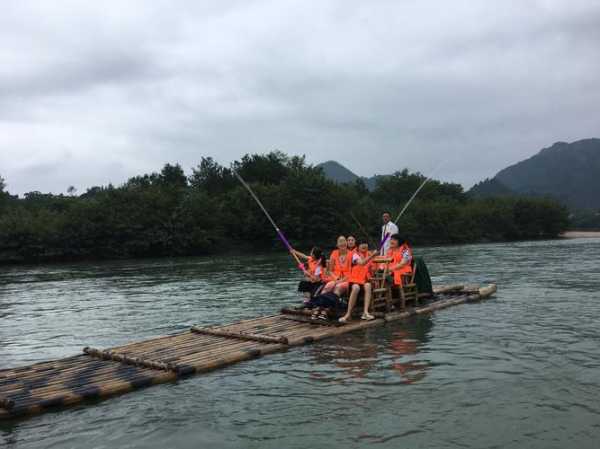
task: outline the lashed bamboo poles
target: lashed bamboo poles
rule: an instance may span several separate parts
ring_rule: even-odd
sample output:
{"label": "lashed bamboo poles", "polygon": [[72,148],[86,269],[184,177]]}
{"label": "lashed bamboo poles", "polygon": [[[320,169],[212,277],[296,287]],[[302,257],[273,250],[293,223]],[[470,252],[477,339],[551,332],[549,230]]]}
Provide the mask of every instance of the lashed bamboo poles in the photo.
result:
{"label": "lashed bamboo poles", "polygon": [[[71,370],[45,379],[39,378],[24,382],[23,385],[12,386],[11,396],[15,399],[21,396],[36,396],[49,394],[53,394],[61,390],[71,390],[81,385],[79,382],[84,379],[89,383],[101,383],[104,381],[111,381],[115,379],[134,381],[154,375],[154,371],[143,368],[139,368],[130,366],[122,366],[118,364],[104,364],[100,363],[95,365],[85,364],[81,364],[81,366],[71,368]],[[46,380],[40,384],[39,380]],[[83,372],[84,376],[80,376]]]}
{"label": "lashed bamboo poles", "polygon": [[61,395],[42,400],[34,404],[23,406],[17,405],[8,413],[3,413],[0,409],[0,419],[23,415],[32,415],[42,413],[45,409],[56,406],[66,406],[76,404],[88,399],[101,398],[105,398],[129,392],[137,389],[156,384],[159,384],[175,380],[178,376],[172,372],[157,372],[154,378],[148,378],[143,382],[117,381],[99,386],[91,385],[88,387],[83,387],[77,391],[67,392]]}
{"label": "lashed bamboo poles", "polygon": [[[76,395],[81,396],[87,391],[89,397],[90,389],[97,389],[100,396],[103,389],[115,382],[126,382],[132,389],[150,384],[149,379],[158,372],[150,370],[117,364],[105,364],[89,378],[79,379],[77,377],[63,376],[51,377],[52,382],[38,387],[35,380],[20,391],[15,392],[13,397],[17,405],[14,409],[22,409],[32,405],[46,405],[62,401],[60,397]],[[93,362],[92,368],[98,366],[97,362]],[[81,365],[89,367],[90,364],[82,363]]]}
{"label": "lashed bamboo poles", "polygon": [[237,339],[250,341],[254,341],[262,343],[281,344],[288,344],[287,340],[283,337],[277,337],[269,336],[247,333],[238,333],[215,329],[192,327],[191,331],[195,333],[216,336],[227,338]]}
{"label": "lashed bamboo poles", "polygon": [[130,357],[113,351],[107,350],[102,351],[94,348],[87,347],[83,349],[84,353],[93,357],[105,360],[111,360],[134,366],[139,366],[152,369],[166,371],[177,371],[177,366],[154,361]]}
{"label": "lashed bamboo poles", "polygon": [[[209,371],[231,364],[276,352],[285,351],[290,347],[309,343],[353,331],[381,325],[387,322],[408,318],[412,316],[431,312],[455,305],[488,297],[496,290],[494,285],[478,289],[460,285],[435,291],[453,296],[430,303],[426,306],[387,314],[382,318],[368,322],[358,321],[340,327],[322,326],[288,321],[279,316],[262,317],[212,329],[229,334],[249,334],[269,339],[263,342],[188,332],[127,345],[109,351],[137,361],[142,360],[156,362],[155,368],[159,366],[177,366],[177,371],[168,371],[120,363],[102,365],[102,359],[93,359],[83,355],[53,362],[45,362],[31,366],[0,371],[0,398],[10,401],[12,408],[0,407],[0,419],[23,415],[39,413],[52,406],[74,404],[90,398],[102,398],[124,393],[151,385],[172,381],[185,375]],[[276,343],[272,338],[287,338],[287,344]]]}

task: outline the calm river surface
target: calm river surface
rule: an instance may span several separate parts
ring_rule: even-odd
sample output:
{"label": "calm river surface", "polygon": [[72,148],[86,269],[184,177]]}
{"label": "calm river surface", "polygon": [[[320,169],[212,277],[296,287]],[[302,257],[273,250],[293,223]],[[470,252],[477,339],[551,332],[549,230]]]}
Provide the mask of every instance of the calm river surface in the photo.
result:
{"label": "calm river surface", "polygon": [[[395,323],[298,348],[171,384],[157,386],[91,405],[72,408],[14,422],[0,423],[0,447],[15,448],[268,448],[439,447],[598,448],[600,437],[600,238],[417,249],[427,260],[435,283],[470,282],[498,282],[497,297],[483,303],[462,305],[404,323]],[[298,277],[286,255],[249,258],[200,258],[0,268],[0,369],[80,353],[82,346],[107,347],[201,325],[228,322],[270,313],[298,298],[294,292]]]}

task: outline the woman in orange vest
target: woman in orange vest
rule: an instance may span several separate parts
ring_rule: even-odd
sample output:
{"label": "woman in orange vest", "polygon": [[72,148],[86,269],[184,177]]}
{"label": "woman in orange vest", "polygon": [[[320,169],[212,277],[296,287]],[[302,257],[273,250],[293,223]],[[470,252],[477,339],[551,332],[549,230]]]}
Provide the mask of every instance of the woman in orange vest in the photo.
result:
{"label": "woman in orange vest", "polygon": [[349,285],[349,278],[352,265],[352,252],[348,250],[348,245],[347,240],[343,235],[337,238],[337,248],[331,253],[328,266],[328,270],[331,275],[321,293],[326,293],[332,291],[338,296],[341,296],[348,291]]}
{"label": "woman in orange vest", "polygon": [[410,275],[412,272],[412,261],[413,259],[412,250],[407,240],[403,238],[398,234],[395,234],[390,237],[390,247],[386,255],[392,259],[389,269],[394,274],[394,285],[402,286],[402,275]]}
{"label": "woman in orange vest", "polygon": [[369,281],[371,273],[372,265],[371,260],[377,253],[376,251],[371,253],[369,251],[368,242],[361,240],[356,251],[352,256],[352,265],[349,278],[350,286],[350,295],[347,310],[345,315],[339,319],[339,323],[346,323],[351,320],[351,315],[356,303],[361,289],[364,293],[364,310],[361,319],[366,320],[373,320],[375,317],[369,314],[369,310],[371,298],[371,285]]}
{"label": "woman in orange vest", "polygon": [[305,298],[305,302],[307,302],[319,293],[321,288],[324,284],[326,277],[326,269],[327,263],[321,248],[314,246],[311,251],[309,256],[299,251],[293,250],[297,257],[305,261],[305,279],[299,282],[298,291],[303,293]]}

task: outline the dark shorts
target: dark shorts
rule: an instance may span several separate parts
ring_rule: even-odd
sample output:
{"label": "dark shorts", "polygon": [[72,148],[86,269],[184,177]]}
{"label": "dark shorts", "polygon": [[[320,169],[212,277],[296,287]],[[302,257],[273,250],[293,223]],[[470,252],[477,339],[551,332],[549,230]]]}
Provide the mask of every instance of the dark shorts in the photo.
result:
{"label": "dark shorts", "polygon": [[311,309],[316,307],[325,308],[336,308],[341,307],[344,305],[340,298],[332,292],[327,292],[329,293],[322,294],[311,299],[306,305],[306,307]]}
{"label": "dark shorts", "polygon": [[311,296],[315,296],[320,290],[321,288],[324,284],[320,282],[312,283],[314,282],[307,281],[303,280],[305,281],[300,281],[298,287],[298,292],[306,293],[310,293]]}

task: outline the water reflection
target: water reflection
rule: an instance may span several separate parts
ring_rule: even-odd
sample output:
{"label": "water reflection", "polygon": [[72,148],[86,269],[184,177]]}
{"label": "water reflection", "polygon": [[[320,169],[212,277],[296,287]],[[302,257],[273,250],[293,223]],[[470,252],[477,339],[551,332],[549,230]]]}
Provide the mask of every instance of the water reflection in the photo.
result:
{"label": "water reflection", "polygon": [[411,384],[424,379],[431,365],[425,360],[414,360],[412,357],[418,354],[425,341],[413,337],[407,329],[401,329],[394,332],[393,337],[390,343],[391,352],[398,358],[392,363],[392,368],[397,372],[406,384]]}
{"label": "water reflection", "polygon": [[[375,328],[362,332],[340,336],[330,343],[326,340],[322,344],[314,346],[310,354],[316,369],[311,373],[311,377],[326,382],[346,382],[352,379],[358,380],[363,379],[379,382],[380,374],[392,372],[401,378],[400,383],[410,384],[423,380],[431,366],[429,362],[419,356],[429,341],[429,334],[433,326],[433,322],[430,316],[421,316],[406,322],[390,323],[380,328]],[[330,371],[321,369],[324,364],[338,369],[332,376]],[[399,383],[389,380],[385,382]]]}

